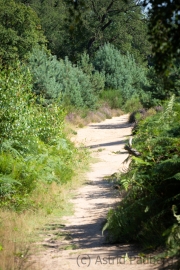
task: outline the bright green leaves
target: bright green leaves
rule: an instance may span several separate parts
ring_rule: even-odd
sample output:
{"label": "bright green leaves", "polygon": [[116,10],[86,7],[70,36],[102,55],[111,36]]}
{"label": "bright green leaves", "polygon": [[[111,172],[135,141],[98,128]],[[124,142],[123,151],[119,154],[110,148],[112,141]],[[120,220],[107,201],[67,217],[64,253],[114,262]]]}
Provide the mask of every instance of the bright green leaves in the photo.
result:
{"label": "bright green leaves", "polygon": [[36,44],[41,44],[45,43],[45,37],[44,37],[41,29],[39,20],[35,12],[31,8],[26,6],[22,4],[17,3],[13,0],[10,1],[0,0],[0,7],[1,5],[0,14],[0,33],[1,37],[0,60],[0,65],[9,65],[18,59],[24,59]]}
{"label": "bright green leaves", "polygon": [[[126,174],[122,174],[119,181],[122,186],[127,192],[125,197],[117,208],[109,213],[106,228],[109,230],[111,238],[116,241],[138,241],[145,247],[156,247],[159,245],[165,245],[167,239],[171,239],[171,244],[174,248],[175,254],[179,254],[177,249],[179,241],[177,237],[179,230],[173,216],[172,210],[172,205],[176,205],[178,210],[180,207],[180,146],[179,133],[175,133],[179,128],[179,120],[180,114],[179,103],[175,103],[173,96],[162,111],[152,116],[147,117],[145,120],[140,121],[137,132],[133,140],[133,147],[141,153],[141,157],[133,157],[130,165],[129,170]],[[173,233],[172,226],[174,226],[174,235]],[[164,234],[163,233],[168,230],[168,233]]]}
{"label": "bright green leaves", "polygon": [[39,183],[50,183],[55,182],[61,184],[70,180],[74,174],[74,167],[77,168],[78,162],[76,158],[79,152],[74,148],[73,144],[68,141],[64,134],[64,111],[60,105],[55,103],[44,106],[44,100],[40,99],[41,103],[37,103],[37,98],[32,93],[31,77],[29,72],[17,64],[16,69],[10,69],[7,71],[1,72],[0,77],[0,168],[0,207],[12,208],[19,211],[30,208],[32,203],[36,208],[35,202],[31,202],[30,195]]}

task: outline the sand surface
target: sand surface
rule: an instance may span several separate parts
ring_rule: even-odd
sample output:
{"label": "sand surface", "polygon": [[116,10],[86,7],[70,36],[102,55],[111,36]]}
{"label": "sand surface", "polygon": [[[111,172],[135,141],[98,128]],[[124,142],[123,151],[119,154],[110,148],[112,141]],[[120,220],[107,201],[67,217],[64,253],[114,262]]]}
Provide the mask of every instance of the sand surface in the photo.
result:
{"label": "sand surface", "polygon": [[[33,258],[34,262],[34,269],[57,270],[75,270],[79,269],[108,270],[126,269],[131,270],[158,269],[159,263],[150,256],[146,257],[144,261],[138,257],[139,250],[135,246],[122,244],[114,245],[108,244],[104,235],[102,235],[102,228],[109,210],[122,199],[119,190],[115,188],[113,182],[103,178],[119,171],[126,170],[126,166],[122,162],[127,158],[128,154],[124,149],[125,142],[131,134],[132,127],[128,122],[128,115],[124,115],[106,120],[100,123],[93,123],[84,128],[78,130],[77,135],[73,136],[73,141],[78,145],[83,145],[90,148],[91,155],[97,160],[91,164],[90,170],[86,175],[87,180],[85,184],[77,190],[76,195],[72,201],[74,205],[75,212],[72,216],[64,217],[63,226],[56,224],[51,224],[52,229],[54,225],[54,232],[47,233],[46,237],[43,242],[44,249]],[[57,235],[66,234],[65,239],[58,238]]]}

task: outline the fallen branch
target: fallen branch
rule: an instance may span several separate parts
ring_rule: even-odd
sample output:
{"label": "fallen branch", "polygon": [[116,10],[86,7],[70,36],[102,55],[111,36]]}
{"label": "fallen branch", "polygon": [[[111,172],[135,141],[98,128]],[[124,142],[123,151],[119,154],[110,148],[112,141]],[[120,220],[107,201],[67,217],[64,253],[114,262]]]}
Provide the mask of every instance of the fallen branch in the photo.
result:
{"label": "fallen branch", "polygon": [[127,145],[126,146],[125,144],[124,149],[128,151],[129,154],[135,156],[136,157],[141,156],[141,153],[139,152],[135,149],[134,149]]}
{"label": "fallen branch", "polygon": [[136,157],[141,156],[141,153],[139,152],[135,149],[131,147],[132,145],[132,137],[130,137],[129,141],[129,145],[125,145],[124,148],[124,149],[128,151],[129,154],[135,156]]}

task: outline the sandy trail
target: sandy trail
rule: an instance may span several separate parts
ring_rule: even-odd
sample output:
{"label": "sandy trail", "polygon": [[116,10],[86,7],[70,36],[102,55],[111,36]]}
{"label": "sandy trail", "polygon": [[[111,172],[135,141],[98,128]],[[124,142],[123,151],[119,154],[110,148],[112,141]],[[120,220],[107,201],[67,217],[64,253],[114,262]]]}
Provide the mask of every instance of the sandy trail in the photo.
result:
{"label": "sandy trail", "polygon": [[[157,269],[157,266],[151,258],[147,258],[146,263],[139,259],[134,257],[138,255],[136,248],[131,245],[110,245],[106,243],[105,236],[102,235],[102,227],[109,209],[113,207],[120,199],[119,191],[113,188],[113,184],[109,181],[104,179],[104,176],[110,175],[122,169],[124,165],[122,163],[127,157],[127,153],[124,149],[125,141],[131,133],[131,126],[127,123],[128,115],[124,115],[119,117],[114,117],[106,120],[100,123],[93,123],[84,128],[78,130],[77,135],[72,139],[78,144],[83,144],[91,149],[92,156],[98,159],[91,165],[91,169],[87,174],[87,183],[80,188],[72,201],[74,205],[75,212],[73,216],[64,217],[65,228],[61,228],[56,225],[56,229],[53,235],[58,235],[58,232],[68,234],[64,240],[60,239],[54,239],[51,232],[44,241],[47,247],[35,257],[34,269],[57,270],[70,270],[85,269],[99,270],[135,269],[139,270],[150,269]],[[62,246],[69,246],[70,250],[65,250]],[[123,257],[128,253],[128,258]]]}

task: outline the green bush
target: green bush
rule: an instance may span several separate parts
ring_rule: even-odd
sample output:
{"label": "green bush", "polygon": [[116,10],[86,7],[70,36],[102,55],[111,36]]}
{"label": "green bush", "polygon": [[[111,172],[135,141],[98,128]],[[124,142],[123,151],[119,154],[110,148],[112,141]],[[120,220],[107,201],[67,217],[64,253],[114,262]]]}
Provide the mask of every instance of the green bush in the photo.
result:
{"label": "green bush", "polygon": [[143,106],[140,101],[139,97],[135,96],[133,96],[133,97],[127,100],[123,106],[123,109],[127,112],[133,112],[138,110],[142,108]]}
{"label": "green bush", "polygon": [[53,99],[54,100],[59,99],[60,104],[71,105],[78,107],[88,107],[93,108],[97,100],[92,83],[89,76],[84,73],[81,69],[74,65],[67,59],[58,61],[56,57],[48,54],[44,51],[35,48],[29,58],[29,67],[33,77],[33,87],[34,91],[37,95],[41,95],[45,98],[47,103],[51,103]]}
{"label": "green bush", "polygon": [[147,82],[146,75],[146,69],[136,64],[136,63],[132,55],[128,54],[126,55],[122,55],[119,50],[117,50],[114,46],[110,44],[106,44],[98,50],[95,54],[93,63],[96,69],[100,72],[105,73],[105,84],[106,88],[116,89],[121,92],[122,97],[124,102],[131,98],[134,95],[138,94],[142,89]]}
{"label": "green bush", "polygon": [[19,67],[16,69],[10,70],[7,72],[1,72],[0,99],[0,120],[1,118],[0,125],[1,144],[6,140],[11,140],[16,147],[17,148],[21,149],[22,145],[20,141],[26,146],[26,150],[28,150],[28,146],[32,138],[39,138],[45,142],[52,142],[54,138],[62,134],[63,125],[64,113],[63,109],[55,104],[44,107],[36,103],[36,99],[32,92],[32,82],[30,73],[24,71]]}
{"label": "green bush", "polygon": [[[180,129],[179,125],[180,117],[180,103],[174,103],[174,98],[173,96],[163,111],[147,117],[139,123],[138,129],[133,141],[133,147],[142,154],[138,157],[132,156],[132,161],[128,172],[119,179],[120,183],[127,193],[125,197],[116,209],[109,211],[107,223],[104,228],[109,230],[110,239],[113,241],[128,242],[133,241],[141,243],[146,248],[154,248],[160,245],[165,245],[168,237],[173,235],[171,228],[177,223],[172,211],[173,204],[180,209],[180,146],[179,142],[180,136]],[[179,241],[174,239],[177,247]]]}
{"label": "green bush", "polygon": [[85,53],[83,53],[79,62],[78,63],[78,67],[88,76],[92,86],[93,92],[97,95],[98,95],[104,90],[105,82],[105,78],[104,74],[99,72],[96,70],[95,69],[93,65],[90,61],[89,55]]}
{"label": "green bush", "polygon": [[122,107],[123,103],[123,99],[121,95],[121,92],[116,90],[105,90],[101,93],[100,98],[105,101],[109,104],[111,109],[123,108]]}
{"label": "green bush", "polygon": [[70,180],[74,174],[74,168],[77,168],[81,161],[78,157],[78,152],[69,141],[64,134],[64,111],[60,106],[55,103],[45,106],[36,103],[36,97],[32,94],[31,73],[26,73],[24,68],[17,66],[16,70],[12,69],[0,73],[0,151],[0,206],[3,207],[13,208],[19,211],[31,207],[32,205],[30,193],[41,183],[51,183],[54,181],[60,185]]}

